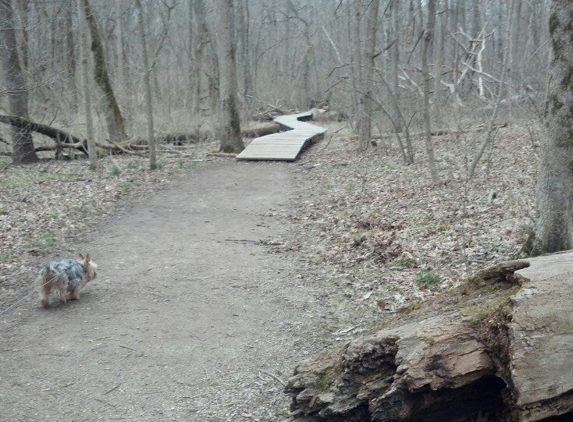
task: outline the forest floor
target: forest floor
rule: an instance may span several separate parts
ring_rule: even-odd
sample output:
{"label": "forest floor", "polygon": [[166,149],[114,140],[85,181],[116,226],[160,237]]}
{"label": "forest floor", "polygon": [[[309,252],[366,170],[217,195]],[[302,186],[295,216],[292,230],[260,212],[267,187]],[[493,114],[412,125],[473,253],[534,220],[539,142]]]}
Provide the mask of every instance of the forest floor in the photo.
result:
{"label": "forest floor", "polygon": [[[421,152],[415,165],[405,166],[388,140],[361,154],[344,123],[326,123],[330,133],[294,163],[244,163],[207,156],[217,146],[211,143],[191,145],[183,155],[163,159],[160,171],[148,172],[144,157],[107,157],[98,172],[88,172],[85,161],[47,162],[31,166],[0,169],[0,418],[4,420],[115,420],[275,421],[288,419],[288,401],[281,389],[297,362],[373,329],[388,316],[415,308],[418,303],[451,287],[476,270],[517,256],[534,216],[535,128],[522,124],[501,129],[472,181],[466,182],[464,167],[483,135],[479,133],[434,137],[442,183],[432,184]],[[97,279],[86,287],[81,300],[47,310],[38,308],[33,280],[44,261],[72,255],[88,251],[99,266]]]}

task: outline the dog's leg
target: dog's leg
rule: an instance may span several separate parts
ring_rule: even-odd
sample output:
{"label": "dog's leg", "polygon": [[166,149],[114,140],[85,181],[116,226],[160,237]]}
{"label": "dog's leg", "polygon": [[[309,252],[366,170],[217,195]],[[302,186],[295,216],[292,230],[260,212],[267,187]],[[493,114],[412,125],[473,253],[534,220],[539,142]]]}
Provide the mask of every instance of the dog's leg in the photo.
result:
{"label": "dog's leg", "polygon": [[69,299],[72,300],[79,300],[80,298],[80,292],[79,287],[70,292]]}
{"label": "dog's leg", "polygon": [[65,304],[67,301],[65,291],[59,286],[55,288],[56,292],[56,296],[61,304]]}
{"label": "dog's leg", "polygon": [[[39,294],[40,296],[40,301],[43,308],[49,308],[50,306],[49,296],[51,288],[52,287],[48,284],[45,283],[41,286]],[[43,278],[41,281],[44,282]]]}

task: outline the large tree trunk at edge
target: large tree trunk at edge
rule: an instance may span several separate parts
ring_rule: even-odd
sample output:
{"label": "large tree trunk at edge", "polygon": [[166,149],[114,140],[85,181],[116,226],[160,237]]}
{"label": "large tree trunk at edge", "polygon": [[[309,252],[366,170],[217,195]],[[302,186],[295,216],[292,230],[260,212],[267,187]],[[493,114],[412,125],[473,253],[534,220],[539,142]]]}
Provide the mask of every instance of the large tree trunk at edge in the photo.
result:
{"label": "large tree trunk at edge", "polygon": [[539,215],[536,228],[537,248],[539,252],[553,252],[573,248],[573,98],[571,94],[573,90],[573,45],[570,41],[573,37],[573,3],[565,0],[552,0],[549,25],[553,57],[551,64],[551,76],[552,84],[548,98],[547,110],[546,135],[541,147],[537,191],[537,199]]}
{"label": "large tree trunk at edge", "polygon": [[94,77],[95,81],[103,93],[102,103],[107,124],[109,137],[113,141],[123,140],[127,137],[125,132],[124,121],[115,96],[107,68],[103,46],[95,18],[88,0],[83,0],[84,10],[91,37],[91,48],[94,59]]}
{"label": "large tree trunk at edge", "polygon": [[219,67],[219,94],[221,103],[220,106],[220,125],[218,133],[221,140],[220,152],[228,153],[239,153],[245,148],[241,137],[240,120],[237,95],[238,87],[233,43],[232,38],[233,34],[231,25],[230,14],[230,0],[218,0],[214,3],[217,14],[216,31],[218,35],[217,46],[217,52]]}
{"label": "large tree trunk at edge", "polygon": [[[20,64],[13,22],[13,12],[10,0],[0,0],[0,52],[4,70],[5,79],[8,92],[10,108],[12,114],[26,119],[28,118],[28,92],[24,76]],[[29,128],[12,126],[13,146],[13,162],[17,164],[34,162],[38,160],[34,147],[32,134]]]}

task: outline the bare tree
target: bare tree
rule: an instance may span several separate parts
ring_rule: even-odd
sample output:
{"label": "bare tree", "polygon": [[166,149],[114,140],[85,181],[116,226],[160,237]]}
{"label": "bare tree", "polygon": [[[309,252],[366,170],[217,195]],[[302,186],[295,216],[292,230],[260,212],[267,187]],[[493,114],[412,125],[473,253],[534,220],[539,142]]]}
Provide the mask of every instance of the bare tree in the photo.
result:
{"label": "bare tree", "polygon": [[[12,6],[10,0],[0,0],[0,27],[1,39],[0,50],[8,94],[11,114],[26,119],[28,118],[28,90],[24,75],[21,68],[14,26],[14,22]],[[32,134],[29,129],[12,126],[13,158],[13,163],[27,163],[34,162],[38,160],[34,147]]]}
{"label": "bare tree", "polygon": [[240,61],[242,62],[239,67],[240,71],[239,74],[242,75],[242,90],[243,100],[247,106],[250,102],[253,86],[251,67],[251,52],[249,47],[250,35],[249,8],[249,0],[239,0],[236,5],[236,11],[238,39],[240,47]]}
{"label": "bare tree", "polygon": [[140,38],[142,45],[142,54],[144,70],[144,81],[146,105],[146,109],[148,129],[148,142],[150,154],[150,169],[153,170],[157,168],[156,155],[156,145],[154,131],[154,124],[152,98],[150,76],[151,69],[149,63],[143,16],[143,9],[140,0],[135,0],[136,7],[138,12],[138,19]]}
{"label": "bare tree", "polygon": [[365,57],[364,82],[361,102],[362,106],[362,112],[358,124],[361,149],[367,149],[371,140],[372,125],[373,95],[373,80],[376,54],[376,35],[378,24],[379,0],[372,0],[367,10],[368,19],[367,20],[367,37],[365,49]]}
{"label": "bare tree", "polygon": [[435,161],[434,152],[432,141],[431,128],[430,97],[430,75],[428,63],[429,50],[429,46],[432,39],[435,27],[436,7],[436,0],[428,0],[428,21],[426,29],[424,33],[422,60],[423,90],[424,114],[425,136],[425,146],[428,159],[431,176],[434,183],[439,183],[439,177]]}
{"label": "bare tree", "polygon": [[538,217],[536,229],[537,244],[540,252],[554,252],[573,248],[573,173],[572,169],[573,155],[573,80],[573,45],[570,41],[573,37],[573,3],[566,0],[552,0],[549,23],[550,35],[553,57],[551,64],[551,74],[552,84],[548,100],[546,134],[541,146],[537,189]]}
{"label": "bare tree", "polygon": [[94,59],[94,78],[102,93],[102,104],[104,111],[109,136],[112,141],[118,141],[127,138],[125,131],[124,120],[117,102],[107,68],[104,49],[94,14],[90,5],[89,0],[83,0],[84,11],[91,37],[91,48]]}
{"label": "bare tree", "polygon": [[[483,141],[471,162],[468,169],[468,178],[470,179],[474,177],[477,165],[491,141],[492,140],[495,127],[495,121],[498,115],[503,93],[505,86],[505,81],[507,70],[506,71],[510,53],[508,42],[506,45],[503,55],[501,74],[501,78],[499,82],[497,97],[493,111],[489,121],[484,141]],[[511,33],[511,19],[512,11],[516,0],[510,0],[506,31],[506,40],[509,40]]]}
{"label": "bare tree", "polygon": [[311,29],[308,19],[303,18],[299,10],[292,1],[289,0],[289,6],[296,19],[300,21],[304,25],[304,29],[303,33],[306,46],[304,54],[302,56],[302,61],[300,67],[300,75],[301,81],[299,93],[299,100],[303,107],[311,107],[314,95],[314,90],[311,83],[311,64],[314,60],[314,52],[315,48],[312,42],[310,31]]}
{"label": "bare tree", "polygon": [[79,31],[79,42],[80,64],[81,82],[86,122],[88,150],[91,170],[96,170],[98,163],[95,139],[91,109],[91,101],[89,85],[89,81],[87,45],[88,40],[87,31],[85,27],[85,18],[82,0],[77,0]]}
{"label": "bare tree", "polygon": [[354,18],[351,22],[352,28],[352,46],[352,76],[353,88],[355,99],[354,103],[357,122],[356,132],[360,134],[361,130],[360,128],[362,109],[362,98],[360,94],[362,90],[362,36],[361,31],[362,9],[362,0],[354,0]]}
{"label": "bare tree", "polygon": [[[372,19],[372,0],[335,1],[323,0],[234,0],[236,67],[241,105],[288,111],[314,100],[328,100],[331,106],[352,114],[357,134],[362,137],[369,129],[360,127],[370,113],[367,104],[369,55],[367,51],[369,23]],[[499,100],[499,111],[510,110],[505,104],[516,104],[522,109],[532,102],[524,96],[533,91],[533,96],[543,89],[547,64],[548,2],[541,0],[522,1],[521,12],[511,13],[509,3],[478,0],[435,0],[436,16],[434,35],[427,46],[427,66],[431,77],[430,98],[434,105],[431,112],[433,126],[455,106],[469,118],[492,107]],[[206,116],[219,108],[219,65],[214,50],[222,36],[209,25],[219,16],[212,10],[216,2],[201,0],[141,1],[145,22],[145,31],[154,105],[173,117],[177,113]],[[376,124],[381,132],[396,131],[402,137],[423,127],[423,90],[426,77],[421,73],[425,30],[433,13],[428,14],[429,0],[387,0],[381,3],[376,41],[378,48],[371,95],[375,102]],[[14,12],[20,67],[29,88],[29,107],[39,119],[64,125],[73,120],[77,93],[73,72],[73,49],[77,50],[76,15],[71,21],[68,6],[73,0],[42,1],[34,0],[10,0],[20,8]],[[90,74],[97,71],[96,88],[100,92],[103,127],[113,124],[114,112],[120,110],[123,117],[136,115],[134,90],[129,88],[134,78],[124,72],[143,61],[134,1],[116,0],[101,2],[82,0],[90,9],[90,30],[94,35],[94,60],[90,60]],[[154,127],[160,131],[172,127],[172,118],[162,119],[155,110]],[[511,52],[506,66],[502,66],[502,54],[508,44]],[[510,13],[514,30],[508,38],[505,33]],[[499,83],[504,67],[508,73],[504,83]],[[110,137],[123,139],[125,129]],[[124,121],[133,129],[136,119]],[[112,104],[110,92],[115,94],[116,106]],[[535,101],[542,103],[542,95],[537,95]],[[528,86],[528,92],[518,90],[523,86]],[[230,81],[222,77],[222,85]]]}
{"label": "bare tree", "polygon": [[392,31],[393,37],[392,44],[392,94],[394,99],[393,103],[396,110],[394,119],[397,133],[402,130],[399,107],[400,99],[399,70],[400,62],[400,38],[398,18],[399,12],[400,0],[392,0],[392,8],[391,12],[392,16]]}
{"label": "bare tree", "polygon": [[191,0],[194,18],[193,24],[196,28],[193,46],[192,47],[192,56],[193,60],[191,64],[191,69],[194,79],[194,85],[192,95],[192,113],[197,115],[201,113],[202,96],[204,89],[206,79],[208,92],[210,98],[216,97],[216,93],[212,88],[214,85],[213,80],[214,76],[210,74],[208,67],[207,48],[210,42],[210,36],[207,24],[206,9],[204,0]]}
{"label": "bare tree", "polygon": [[233,34],[230,17],[230,2],[233,0],[217,0],[214,2],[217,15],[216,20],[217,46],[219,70],[220,110],[220,120],[219,135],[221,142],[220,151],[227,153],[237,153],[243,150],[244,146],[241,135],[240,120],[237,95],[238,88],[234,50],[234,44],[232,41]]}
{"label": "bare tree", "polygon": [[115,4],[116,36],[117,62],[117,85],[119,88],[120,95],[125,94],[128,90],[126,86],[127,80],[127,68],[125,54],[124,28],[123,19],[123,15],[124,11],[123,6],[123,0],[115,0]]}
{"label": "bare tree", "polygon": [[439,104],[442,99],[441,93],[442,87],[442,74],[444,65],[446,44],[447,35],[448,19],[449,15],[448,11],[449,5],[449,0],[442,0],[441,2],[442,8],[439,13],[440,21],[440,29],[437,50],[437,55],[434,80],[434,97]]}

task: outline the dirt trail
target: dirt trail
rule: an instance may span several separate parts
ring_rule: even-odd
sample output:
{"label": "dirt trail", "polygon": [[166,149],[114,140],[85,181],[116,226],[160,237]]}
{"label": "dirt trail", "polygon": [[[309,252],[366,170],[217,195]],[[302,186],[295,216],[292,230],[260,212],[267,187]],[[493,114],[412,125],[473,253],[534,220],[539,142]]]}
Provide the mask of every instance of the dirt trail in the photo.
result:
{"label": "dirt trail", "polygon": [[276,421],[286,418],[288,402],[281,392],[282,385],[268,374],[284,379],[289,376],[294,364],[312,351],[306,345],[316,343],[328,313],[317,300],[320,294],[293,254],[270,254],[268,247],[256,242],[284,235],[289,228],[275,214],[289,209],[289,196],[292,192],[291,168],[288,164],[241,163],[227,162],[199,169],[168,189],[141,200],[84,240],[77,251],[89,251],[99,266],[98,278],[84,290],[81,300],[48,310],[37,308],[36,298],[0,319],[0,420],[15,421],[76,420],[181,421]]}

